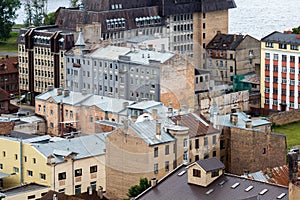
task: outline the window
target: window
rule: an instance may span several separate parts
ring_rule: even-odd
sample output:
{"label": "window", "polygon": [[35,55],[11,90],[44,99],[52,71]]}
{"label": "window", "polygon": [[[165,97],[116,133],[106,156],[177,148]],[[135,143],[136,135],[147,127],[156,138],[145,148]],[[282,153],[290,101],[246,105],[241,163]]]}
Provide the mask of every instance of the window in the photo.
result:
{"label": "window", "polygon": [[216,139],[217,141],[217,136],[215,134],[213,137],[213,145],[214,145],[217,143]]}
{"label": "window", "polygon": [[269,104],[269,99],[265,99],[265,104]]}
{"label": "window", "polygon": [[265,59],[270,59],[270,53],[265,53]]}
{"label": "window", "polygon": [[18,160],[18,156],[19,155],[15,154],[15,160]]}
{"label": "window", "polygon": [[294,68],[290,68],[290,72],[291,74],[295,74],[295,69]]}
{"label": "window", "polygon": [[286,55],[282,55],[282,61],[286,61],[287,60],[287,56]]}
{"label": "window", "polygon": [[265,64],[265,70],[269,70],[268,71],[270,70],[270,65],[269,64]]}
{"label": "window", "polygon": [[27,175],[29,176],[33,176],[33,171],[29,170],[27,170]]}
{"label": "window", "polygon": [[93,173],[97,172],[97,165],[93,166],[91,166],[90,169],[90,173]]}
{"label": "window", "polygon": [[165,164],[165,171],[168,172],[169,170],[169,161],[166,161]]}
{"label": "window", "polygon": [[189,140],[185,139],[183,141],[183,147],[186,148],[188,147],[188,141]]}
{"label": "window", "polygon": [[282,72],[286,73],[287,71],[287,69],[284,65],[282,68]]}
{"label": "window", "polygon": [[3,157],[6,157],[6,152],[5,151],[1,152],[3,153]]}
{"label": "window", "polygon": [[52,117],[53,113],[53,110],[50,110],[50,114]]}
{"label": "window", "polygon": [[296,45],[290,45],[290,49],[293,50],[298,50],[298,46]]}
{"label": "window", "polygon": [[65,180],[66,178],[66,172],[61,172],[63,173],[59,173],[58,176],[58,180]]}
{"label": "window", "polygon": [[273,94],[278,94],[278,89],[276,88],[273,89]]}
{"label": "window", "polygon": [[35,195],[29,195],[31,196],[27,196],[27,199],[35,199]]}
{"label": "window", "polygon": [[213,151],[213,155],[211,156],[216,157],[216,151]]}
{"label": "window", "polygon": [[290,90],[290,96],[294,96],[294,90]]}
{"label": "window", "polygon": [[282,79],[282,84],[286,84],[287,83],[287,79],[283,78]]}
{"label": "window", "polygon": [[193,169],[193,176],[196,177],[201,177],[201,171],[197,169]]}
{"label": "window", "polygon": [[33,163],[36,164],[36,158],[33,158]]}
{"label": "window", "polygon": [[169,155],[169,145],[166,145],[165,148],[165,155]]}
{"label": "window", "polygon": [[75,172],[75,177],[82,176],[82,169],[76,169]]}
{"label": "window", "polygon": [[81,194],[81,185],[75,185],[75,194]]}
{"label": "window", "polygon": [[271,42],[266,42],[265,46],[271,48],[273,48],[273,43]]}
{"label": "window", "polygon": [[65,117],[68,118],[68,110],[65,110]]}
{"label": "window", "polygon": [[225,141],[224,140],[220,140],[220,149],[225,149]]}
{"label": "window", "polygon": [[290,62],[295,62],[295,56],[290,56]]}
{"label": "window", "polygon": [[263,148],[262,153],[262,154],[266,154],[266,148]]}
{"label": "window", "polygon": [[53,122],[50,122],[50,128],[53,128],[54,126]]}
{"label": "window", "polygon": [[59,189],[58,192],[64,194],[65,194],[65,188],[61,189]]}
{"label": "window", "polygon": [[73,111],[70,111],[70,118],[73,118]]}
{"label": "window", "polygon": [[277,83],[278,82],[278,78],[277,77],[273,77],[273,83]]}
{"label": "window", "polygon": [[286,90],[284,89],[282,89],[282,95],[286,95]]}
{"label": "window", "polygon": [[19,173],[19,168],[17,167],[13,167],[13,172],[15,173]]}
{"label": "window", "polygon": [[0,163],[0,169],[3,169],[3,165],[4,164]]}
{"label": "window", "polygon": [[154,157],[158,157],[158,147],[155,147],[154,150]]}
{"label": "window", "polygon": [[183,155],[183,161],[186,162],[188,161],[188,152],[186,150]]}
{"label": "window", "polygon": [[208,138],[206,136],[204,139],[204,146],[207,146],[208,144]]}
{"label": "window", "polygon": [[158,163],[154,164],[154,174],[158,174],[158,164],[156,164]]}
{"label": "window", "polygon": [[90,123],[94,122],[93,121],[93,116],[90,116]]}
{"label": "window", "polygon": [[46,180],[46,174],[40,173],[40,177],[42,180]]}
{"label": "window", "polygon": [[277,60],[278,60],[278,54],[274,54],[274,58],[272,59]]}
{"label": "window", "polygon": [[287,45],[286,44],[280,43],[279,45],[279,49],[286,49],[287,47]]}
{"label": "window", "polygon": [[278,71],[278,66],[276,65],[273,66],[273,71],[277,71],[276,72]]}
{"label": "window", "polygon": [[[295,80],[293,79],[290,80],[290,85],[295,85]],[[293,96],[293,95],[292,94],[292,96]]]}
{"label": "window", "polygon": [[211,172],[211,176],[212,178],[215,177],[219,176],[219,170],[215,170]]}
{"label": "window", "polygon": [[275,100],[273,100],[273,105],[276,106],[278,106],[278,100],[273,99]]}
{"label": "window", "polygon": [[270,88],[268,87],[265,88],[265,93],[269,93],[270,92]]}
{"label": "window", "polygon": [[195,139],[195,149],[199,149],[199,139]]}

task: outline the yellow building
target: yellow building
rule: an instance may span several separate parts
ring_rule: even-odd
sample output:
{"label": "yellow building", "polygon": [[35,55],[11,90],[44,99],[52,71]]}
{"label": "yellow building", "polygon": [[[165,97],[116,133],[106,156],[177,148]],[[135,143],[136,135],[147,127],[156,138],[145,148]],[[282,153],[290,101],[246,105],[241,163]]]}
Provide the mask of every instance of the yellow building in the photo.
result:
{"label": "yellow building", "polygon": [[10,188],[26,184],[34,183],[50,187],[53,190],[70,194],[77,194],[86,191],[89,185],[94,189],[100,185],[105,189],[106,182],[105,173],[105,140],[106,134],[98,134],[94,135],[84,136],[71,139],[67,139],[52,137],[48,135],[28,139],[20,140],[8,137],[0,137],[1,154],[0,159],[0,172],[5,175],[1,180],[3,188]]}

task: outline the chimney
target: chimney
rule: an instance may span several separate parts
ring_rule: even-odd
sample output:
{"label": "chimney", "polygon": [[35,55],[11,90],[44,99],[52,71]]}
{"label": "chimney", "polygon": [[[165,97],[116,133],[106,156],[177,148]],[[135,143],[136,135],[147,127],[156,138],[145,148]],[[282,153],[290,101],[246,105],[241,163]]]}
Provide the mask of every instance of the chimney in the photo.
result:
{"label": "chimney", "polygon": [[126,109],[127,107],[128,105],[129,107],[129,102],[123,102],[123,108]]}
{"label": "chimney", "polygon": [[246,129],[247,128],[252,128],[252,123],[251,119],[247,119],[245,122]]}
{"label": "chimney", "polygon": [[62,94],[63,89],[61,88],[57,88],[57,96],[63,95]]}
{"label": "chimney", "polygon": [[157,115],[158,111],[157,109],[152,109],[152,117],[155,121],[157,119]]}
{"label": "chimney", "polygon": [[87,95],[87,93],[86,89],[82,89],[81,92],[82,95]]}
{"label": "chimney", "polygon": [[52,91],[53,89],[53,85],[48,85],[47,88],[48,91]]}
{"label": "chimney", "polygon": [[236,113],[231,113],[230,116],[230,122],[235,126],[239,125],[238,124],[238,114]]}
{"label": "chimney", "polygon": [[58,200],[57,195],[58,194],[53,194],[53,200]]}
{"label": "chimney", "polygon": [[87,189],[89,195],[92,195],[92,187],[90,186],[88,186]]}
{"label": "chimney", "polygon": [[68,89],[64,89],[64,97],[68,97],[70,92]]}
{"label": "chimney", "polygon": [[180,126],[181,124],[181,116],[177,116],[176,125]]}
{"label": "chimney", "polygon": [[101,199],[103,199],[103,187],[101,186],[99,186],[97,193],[98,197]]}
{"label": "chimney", "polygon": [[235,33],[233,36],[233,41],[236,41],[237,37]]}
{"label": "chimney", "polygon": [[161,52],[164,53],[165,53],[165,44],[161,44]]}
{"label": "chimney", "polygon": [[298,176],[298,154],[295,152],[289,152],[288,155],[288,159],[289,175],[289,182],[293,184],[295,184],[297,182]]}
{"label": "chimney", "polygon": [[161,140],[161,122],[157,121],[156,122],[156,138],[160,140]]}
{"label": "chimney", "polygon": [[186,114],[187,112],[187,106],[186,105],[182,105],[181,108],[182,114]]}
{"label": "chimney", "polygon": [[213,127],[216,128],[218,127],[218,112],[214,112],[213,117]]}
{"label": "chimney", "polygon": [[157,185],[157,179],[156,178],[152,178],[151,181],[151,186],[154,187]]}

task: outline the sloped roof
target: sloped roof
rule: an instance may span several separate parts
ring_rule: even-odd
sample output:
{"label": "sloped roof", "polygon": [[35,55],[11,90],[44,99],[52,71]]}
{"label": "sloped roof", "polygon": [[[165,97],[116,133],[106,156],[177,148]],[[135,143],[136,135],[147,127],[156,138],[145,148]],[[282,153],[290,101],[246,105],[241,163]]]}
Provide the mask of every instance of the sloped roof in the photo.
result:
{"label": "sloped roof", "polygon": [[293,34],[283,33],[276,31],[272,33],[261,39],[262,42],[269,42],[282,43],[287,44],[300,45],[300,38],[299,34]]}
{"label": "sloped roof", "polygon": [[[18,64],[18,57],[9,57],[7,58],[1,58],[0,61],[0,74],[19,73],[18,72],[18,68],[16,67]],[[5,67],[5,68],[2,67],[6,66]]]}
{"label": "sloped roof", "polygon": [[212,158],[205,159],[203,160],[199,160],[195,162],[201,167],[207,172],[208,172],[221,169],[225,169],[225,165],[220,161],[214,157]]}
{"label": "sloped roof", "polygon": [[9,93],[4,90],[1,88],[0,89],[0,101],[3,101],[11,99],[10,98],[10,97]]}
{"label": "sloped roof", "polygon": [[215,37],[210,41],[206,47],[206,49],[224,50],[235,50],[240,44],[244,39],[247,36],[241,35],[231,34],[227,34],[217,33]]}

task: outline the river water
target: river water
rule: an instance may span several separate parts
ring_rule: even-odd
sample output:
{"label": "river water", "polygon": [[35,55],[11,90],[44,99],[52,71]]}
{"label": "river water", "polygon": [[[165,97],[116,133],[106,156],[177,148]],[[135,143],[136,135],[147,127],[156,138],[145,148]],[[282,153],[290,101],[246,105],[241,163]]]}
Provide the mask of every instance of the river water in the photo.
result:
{"label": "river water", "polygon": [[[300,26],[300,19],[299,15],[300,11],[300,4],[299,0],[235,0],[238,7],[234,9],[230,9],[229,14],[229,33],[235,33],[248,34],[258,39],[260,39],[274,31],[282,31],[290,29]],[[48,0],[48,12],[54,12],[57,8],[62,7],[68,7],[70,0]],[[16,21],[16,23],[22,23],[25,17],[23,7],[18,11],[19,16]],[[26,0],[21,0],[22,4],[26,2]]]}

